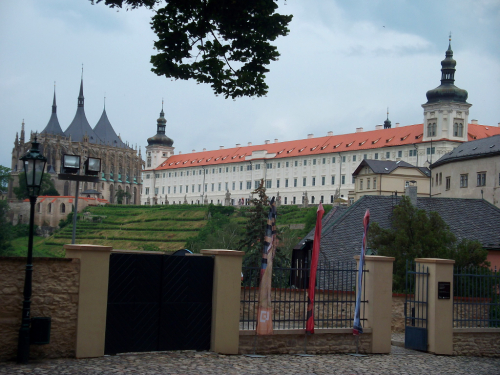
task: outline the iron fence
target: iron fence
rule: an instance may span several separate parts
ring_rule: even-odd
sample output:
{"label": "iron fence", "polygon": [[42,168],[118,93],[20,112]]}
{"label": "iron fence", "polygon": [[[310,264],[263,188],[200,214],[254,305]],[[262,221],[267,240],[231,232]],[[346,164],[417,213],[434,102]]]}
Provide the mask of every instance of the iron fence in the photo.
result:
{"label": "iron fence", "polygon": [[[353,324],[356,296],[355,291],[357,272],[356,262],[322,262],[318,265],[314,303],[314,319],[316,328],[351,328]],[[307,312],[307,290],[309,283],[309,268],[283,268],[273,267],[272,292],[273,329],[305,329]],[[258,288],[260,276],[260,267],[243,267],[243,273],[240,310],[240,329],[255,329],[258,306]],[[361,324],[365,323],[365,289],[363,283],[362,297],[360,309]]]}
{"label": "iron fence", "polygon": [[454,268],[454,275],[453,324],[455,328],[500,328],[500,273],[495,270],[483,267],[467,267],[465,268]]}

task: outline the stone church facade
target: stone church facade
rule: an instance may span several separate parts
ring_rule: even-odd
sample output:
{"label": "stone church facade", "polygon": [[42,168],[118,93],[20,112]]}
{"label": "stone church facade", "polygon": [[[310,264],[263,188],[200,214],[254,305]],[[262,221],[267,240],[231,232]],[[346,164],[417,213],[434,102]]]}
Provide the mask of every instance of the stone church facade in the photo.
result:
{"label": "stone church facade", "polygon": [[[45,173],[49,174],[57,190],[62,197],[70,197],[75,195],[76,182],[59,180],[58,175],[61,171],[61,165],[64,154],[81,155],[81,168],[87,157],[101,158],[101,180],[97,183],[80,182],[80,196],[96,198],[112,203],[116,203],[116,194],[118,190],[123,190],[129,193],[130,197],[124,200],[123,204],[140,204],[141,184],[141,173],[144,166],[140,150],[135,149],[121,139],[114,130],[107,116],[105,107],[98,123],[92,128],[87,120],[84,109],[83,82],[82,79],[79,93],[77,110],[74,119],[64,132],[61,127],[57,117],[56,95],[54,91],[54,96],[51,116],[47,125],[37,136],[42,154],[48,158]],[[12,189],[18,185],[18,174],[23,171],[22,163],[19,159],[31,148],[31,142],[35,136],[32,132],[27,140],[23,122],[20,134],[16,134],[12,156],[12,162],[11,166],[13,178],[8,187],[8,199],[16,199]]]}

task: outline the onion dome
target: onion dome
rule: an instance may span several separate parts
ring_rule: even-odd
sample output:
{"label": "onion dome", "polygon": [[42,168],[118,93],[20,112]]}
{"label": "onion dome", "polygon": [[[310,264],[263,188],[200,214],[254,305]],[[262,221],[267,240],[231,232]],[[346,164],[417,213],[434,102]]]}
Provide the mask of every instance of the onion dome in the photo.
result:
{"label": "onion dome", "polygon": [[453,58],[453,52],[451,48],[451,37],[445,59],[441,61],[442,68],[441,85],[435,89],[429,90],[426,94],[428,100],[427,104],[442,102],[455,102],[466,103],[468,95],[467,91],[459,88],[454,85],[454,78],[456,62]]}
{"label": "onion dome", "polygon": [[154,145],[158,145],[172,147],[174,142],[172,139],[165,135],[165,130],[167,121],[164,116],[163,106],[162,105],[162,110],[160,114],[160,116],[157,121],[157,134],[154,136],[147,139],[148,145],[150,146]]}
{"label": "onion dome", "polygon": [[384,129],[390,129],[392,127],[391,122],[388,117],[389,113],[389,109],[387,109],[387,118],[384,122]]}

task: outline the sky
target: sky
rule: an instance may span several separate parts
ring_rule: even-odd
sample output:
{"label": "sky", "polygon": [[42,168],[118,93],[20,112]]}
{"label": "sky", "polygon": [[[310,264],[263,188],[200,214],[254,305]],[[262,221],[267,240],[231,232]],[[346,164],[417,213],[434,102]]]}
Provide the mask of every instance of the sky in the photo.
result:
{"label": "sky", "polygon": [[145,150],[147,138],[156,134],[156,123],[163,101],[167,123],[166,134],[174,140],[175,153],[218,149],[221,145],[229,148],[239,144],[263,144],[265,140],[285,141],[306,138],[308,134],[324,137],[329,130],[336,134],[353,133],[359,126],[369,131],[385,120],[388,106],[390,120],[403,126],[422,122],[426,91],[440,86],[440,63],[445,57],[450,30],[456,66],[455,84],[469,93],[468,102],[472,104],[469,117],[487,125],[498,126],[500,116],[500,0],[354,0],[350,1],[318,0],[278,0],[279,12],[293,15],[289,35],[274,41],[281,55],[279,60],[270,64],[267,82],[270,88],[267,97],[228,99],[215,96],[209,85],[198,85],[192,81],[171,80],[151,72],[150,56],[154,54],[153,43],[156,37],[150,27],[152,10],[140,9],[131,11],[111,9],[102,4],[92,5],[89,0],[1,0],[0,6],[0,165],[10,167],[13,142],[24,118],[27,137],[31,131],[42,131],[50,118],[54,85],[56,81],[58,119],[64,132],[76,113],[82,63],[86,116],[93,128],[101,116],[105,97],[107,115],[116,132],[126,142]]}

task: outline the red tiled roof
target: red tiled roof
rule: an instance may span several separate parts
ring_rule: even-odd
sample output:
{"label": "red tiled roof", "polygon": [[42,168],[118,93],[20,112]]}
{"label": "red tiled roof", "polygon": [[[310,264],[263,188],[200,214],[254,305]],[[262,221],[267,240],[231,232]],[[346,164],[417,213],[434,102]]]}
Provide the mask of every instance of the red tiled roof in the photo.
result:
{"label": "red tiled roof", "polygon": [[[267,156],[252,158],[252,160],[267,160],[303,156],[328,154],[346,151],[366,150],[405,145],[423,143],[423,123],[414,125],[339,135],[330,136],[258,145],[174,155],[170,157],[157,168],[149,171],[157,171],[188,167],[196,167],[227,164],[244,161],[246,156],[251,156],[253,151],[267,151]],[[500,128],[491,126],[469,124],[468,140],[485,138],[493,135],[500,134]]]}

